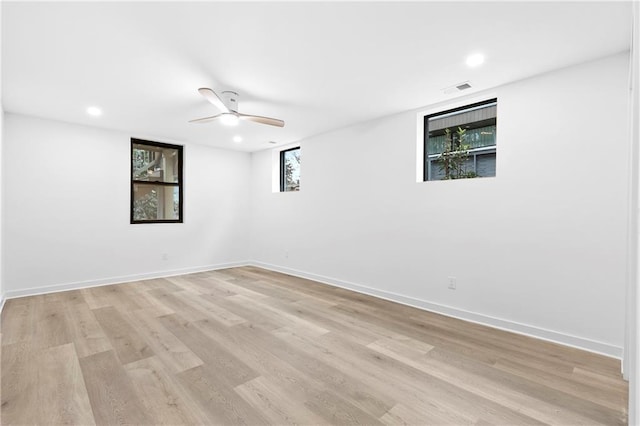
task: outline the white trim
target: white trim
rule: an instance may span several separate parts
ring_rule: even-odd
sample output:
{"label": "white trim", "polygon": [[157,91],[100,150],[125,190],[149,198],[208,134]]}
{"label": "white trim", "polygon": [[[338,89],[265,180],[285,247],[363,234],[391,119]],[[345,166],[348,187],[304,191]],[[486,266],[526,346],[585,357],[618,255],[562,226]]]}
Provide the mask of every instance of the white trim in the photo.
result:
{"label": "white trim", "polygon": [[234,267],[247,266],[249,262],[232,262],[227,263],[162,271],[160,272],[137,274],[76,282],[63,284],[58,284],[40,287],[36,287],[19,290],[7,291],[4,295],[3,301],[9,299],[42,294],[59,292],[94,287],[138,281],[148,279],[160,278],[214,270],[223,269]]}
{"label": "white trim", "polygon": [[362,285],[275,265],[257,261],[250,261],[248,264],[266,269],[316,281],[327,284],[410,306],[451,317],[503,330],[591,352],[621,360],[623,348],[602,342],[521,323],[464,310],[449,306],[435,303],[399,294],[376,289]]}

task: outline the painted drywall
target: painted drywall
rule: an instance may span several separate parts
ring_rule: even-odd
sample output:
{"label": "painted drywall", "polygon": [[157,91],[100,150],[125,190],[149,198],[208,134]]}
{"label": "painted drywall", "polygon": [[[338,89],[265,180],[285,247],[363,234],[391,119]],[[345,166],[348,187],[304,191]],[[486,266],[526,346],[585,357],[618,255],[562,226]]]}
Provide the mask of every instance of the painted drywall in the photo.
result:
{"label": "painted drywall", "polygon": [[[2,176],[2,172],[4,137],[4,112],[1,101],[1,88],[0,90],[0,313],[4,305],[5,298],[4,285],[4,281],[3,277],[4,273],[3,266],[3,248],[4,244],[3,233],[3,193],[4,181]],[[1,16],[0,21],[1,23]],[[1,82],[1,75],[0,80]]]}
{"label": "painted drywall", "polygon": [[[498,96],[498,177],[452,181],[415,182],[417,111],[387,117],[302,141],[301,192],[272,193],[272,151],[265,151],[252,154],[252,260],[263,266],[321,280],[430,309],[619,357],[623,348],[627,250],[628,184],[627,89],[629,57],[626,53],[528,79],[496,89],[486,97]],[[446,289],[449,276],[457,277],[457,290]]]}
{"label": "painted drywall", "polygon": [[640,229],[638,203],[640,187],[640,176],[638,170],[638,164],[640,164],[640,20],[640,4],[633,2],[633,27],[631,58],[631,106],[630,110],[631,124],[630,128],[632,151],[635,156],[633,164],[635,168],[631,176],[635,179],[634,186],[635,193],[630,197],[632,201],[632,217],[636,220],[635,233],[635,244],[633,244],[633,257],[630,262],[635,268],[628,291],[627,320],[627,340],[625,348],[625,368],[629,381],[629,396],[628,425],[640,425],[640,341],[639,337],[640,331],[640,316],[638,311],[640,304],[640,261],[637,250],[640,245]]}
{"label": "painted drywall", "polygon": [[[4,305],[4,301],[3,270],[2,252],[3,240],[2,236],[3,222],[3,218],[2,214],[3,210],[3,190],[2,167],[2,159],[4,127],[4,113],[2,91],[2,68],[0,65],[0,313]],[[2,56],[2,44],[1,40],[2,36],[2,13],[3,5],[0,3],[0,59]]]}
{"label": "painted drywall", "polygon": [[4,148],[4,286],[7,297],[44,291],[129,280],[151,276],[159,276],[236,264],[247,259],[248,236],[246,224],[248,220],[250,159],[249,154],[211,148],[195,144],[187,144],[184,149],[184,224],[130,224],[130,137],[146,137],[10,114],[6,114]]}

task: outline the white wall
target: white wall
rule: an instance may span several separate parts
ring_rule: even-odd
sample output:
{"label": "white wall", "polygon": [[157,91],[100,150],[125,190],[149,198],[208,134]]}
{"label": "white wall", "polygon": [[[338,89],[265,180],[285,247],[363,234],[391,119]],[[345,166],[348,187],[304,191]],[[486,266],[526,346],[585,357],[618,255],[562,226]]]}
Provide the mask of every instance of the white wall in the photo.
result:
{"label": "white wall", "polygon": [[[4,220],[3,215],[3,194],[4,180],[2,174],[2,170],[4,143],[4,112],[1,101],[1,88],[0,90],[0,312],[2,308],[5,300],[4,274],[3,249],[4,245],[3,230],[4,226],[3,224]],[[1,16],[0,21],[1,23]],[[1,82],[1,75],[0,80]]]}
{"label": "white wall", "polygon": [[631,246],[634,257],[630,263],[635,267],[635,273],[630,274],[634,280],[630,283],[628,291],[627,320],[627,342],[625,354],[625,370],[629,379],[629,416],[628,425],[640,425],[640,379],[639,375],[640,365],[640,317],[638,310],[640,303],[639,279],[640,275],[639,271],[640,263],[638,256],[638,248],[640,223],[637,222],[640,217],[640,210],[638,210],[638,200],[640,196],[637,192],[640,188],[640,178],[638,173],[640,136],[640,7],[639,3],[633,3],[633,30],[631,64],[631,106],[630,110],[631,124],[631,141],[633,148],[631,152],[635,155],[633,163],[634,169],[631,177],[635,179],[633,188],[636,192],[631,195],[633,214],[633,218],[636,222],[633,227],[635,240]]}
{"label": "white wall", "polygon": [[[498,154],[497,178],[416,183],[416,112],[406,112],[302,141],[301,191],[297,193],[271,193],[272,154],[269,150],[252,154],[252,259],[264,266],[306,276],[446,313],[620,357],[623,346],[628,213],[627,106],[628,54],[623,54],[551,73],[495,89],[498,100]],[[447,290],[447,276],[457,276],[458,290]]]}
{"label": "white wall", "polygon": [[[3,189],[2,166],[3,161],[2,159],[4,127],[4,114],[2,92],[2,68],[0,65],[0,312],[4,303],[3,267],[3,254],[2,256],[3,238],[2,232],[3,226],[3,218],[2,214],[3,210]],[[0,2],[0,58],[2,58],[1,45],[2,47],[2,12],[3,4]]]}
{"label": "white wall", "polygon": [[[130,186],[130,136],[140,136],[10,114],[6,114],[4,148],[4,288],[8,297],[29,293],[37,289],[45,291],[85,285],[128,280],[146,276],[159,276],[244,262],[248,257],[248,236],[246,226],[248,219],[250,154],[215,149],[193,144],[185,146],[184,224],[153,224],[133,225],[129,224]],[[168,260],[162,260],[162,253],[168,254]]]}
{"label": "white wall", "polygon": [[[4,138],[4,112],[2,104],[1,88],[0,90],[0,312],[2,308],[5,300],[4,272],[3,251],[4,244],[3,231],[4,226],[3,224],[4,220],[3,215],[3,191],[4,183],[2,167],[3,162]],[[0,76],[0,82],[1,80],[1,74]],[[1,16],[0,21],[1,23]]]}

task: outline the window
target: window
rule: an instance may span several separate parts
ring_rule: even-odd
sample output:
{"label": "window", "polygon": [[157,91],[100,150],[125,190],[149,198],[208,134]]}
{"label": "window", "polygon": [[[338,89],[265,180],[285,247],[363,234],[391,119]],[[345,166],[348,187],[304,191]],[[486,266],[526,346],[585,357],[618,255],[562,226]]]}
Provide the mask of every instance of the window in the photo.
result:
{"label": "window", "polygon": [[497,98],[486,101],[425,116],[424,121],[424,180],[444,180],[496,176],[496,162]]}
{"label": "window", "polygon": [[280,192],[299,191],[300,189],[300,147],[288,149],[280,152]]}
{"label": "window", "polygon": [[183,223],[183,205],[182,170],[183,146],[173,145],[135,139],[131,139],[131,223]]}

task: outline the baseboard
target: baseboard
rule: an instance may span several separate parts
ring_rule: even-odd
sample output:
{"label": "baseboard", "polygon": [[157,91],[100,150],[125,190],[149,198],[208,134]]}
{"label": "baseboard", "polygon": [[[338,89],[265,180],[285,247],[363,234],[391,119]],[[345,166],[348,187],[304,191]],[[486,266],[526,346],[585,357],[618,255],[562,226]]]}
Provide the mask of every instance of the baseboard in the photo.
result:
{"label": "baseboard", "polygon": [[3,302],[8,299],[42,294],[59,292],[99,286],[124,283],[148,279],[161,278],[200,272],[243,266],[250,264],[247,262],[231,262],[220,264],[208,265],[196,267],[183,268],[150,273],[136,274],[104,278],[100,279],[60,284],[18,290],[8,291],[4,294]]}
{"label": "baseboard", "polygon": [[609,344],[538,327],[460,309],[378,289],[302,271],[258,261],[249,261],[250,265],[311,280],[369,295],[436,313],[455,318],[547,341],[583,350],[618,359],[622,359],[623,348]]}
{"label": "baseboard", "polygon": [[248,261],[246,262],[234,262],[162,271],[158,272],[113,277],[10,291],[0,295],[0,313],[7,299],[64,291],[157,278],[250,265],[315,281],[369,295],[451,317],[560,344],[619,359],[622,358],[623,349],[617,346],[538,327],[464,310],[366,286],[306,272],[258,261]]}

